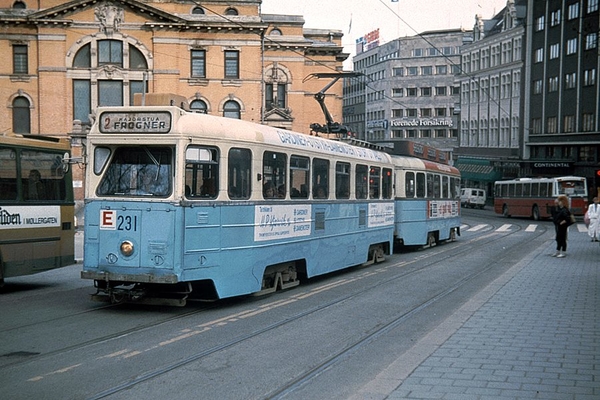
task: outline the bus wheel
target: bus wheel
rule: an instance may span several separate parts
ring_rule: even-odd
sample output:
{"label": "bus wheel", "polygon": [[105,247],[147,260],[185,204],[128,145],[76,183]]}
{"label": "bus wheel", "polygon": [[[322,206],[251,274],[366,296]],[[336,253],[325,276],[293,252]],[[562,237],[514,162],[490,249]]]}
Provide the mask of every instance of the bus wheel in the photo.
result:
{"label": "bus wheel", "polygon": [[510,215],[508,211],[508,207],[505,203],[505,205],[503,205],[502,213],[504,217],[510,217]]}
{"label": "bus wheel", "polygon": [[532,218],[534,221],[538,221],[540,218],[540,214],[539,209],[537,205],[534,205],[532,209]]}

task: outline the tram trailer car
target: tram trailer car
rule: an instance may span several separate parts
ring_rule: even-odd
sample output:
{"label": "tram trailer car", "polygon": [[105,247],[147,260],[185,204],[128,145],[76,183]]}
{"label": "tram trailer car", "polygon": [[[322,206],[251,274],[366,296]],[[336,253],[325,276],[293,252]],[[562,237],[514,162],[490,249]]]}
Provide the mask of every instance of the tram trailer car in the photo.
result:
{"label": "tram trailer car", "polygon": [[[187,112],[176,107],[147,106],[99,108],[97,120],[88,136],[88,158],[86,193],[84,259],[82,278],[95,280],[96,300],[129,301],[184,305],[188,296],[222,298],[257,293],[267,293],[297,285],[301,280],[352,266],[383,261],[391,251],[401,219],[398,212],[411,214],[409,205],[399,207],[393,192],[395,170],[405,166],[387,153],[238,120]],[[454,220],[453,229],[458,229],[460,221]],[[424,211],[415,219],[427,217]]]}
{"label": "tram trailer car", "polygon": [[395,202],[395,239],[397,244],[407,247],[423,246],[428,247],[434,246],[442,241],[454,241],[460,234],[460,171],[451,166],[412,157],[394,156],[396,201]]}

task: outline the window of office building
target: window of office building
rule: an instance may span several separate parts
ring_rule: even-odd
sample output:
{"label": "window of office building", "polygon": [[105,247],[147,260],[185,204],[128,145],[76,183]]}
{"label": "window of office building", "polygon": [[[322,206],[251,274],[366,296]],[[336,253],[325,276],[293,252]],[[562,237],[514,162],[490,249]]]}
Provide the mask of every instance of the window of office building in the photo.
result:
{"label": "window of office building", "polygon": [[582,116],[582,131],[586,132],[590,132],[595,130],[595,114],[591,113],[584,113]]}
{"label": "window of office building", "polygon": [[547,120],[547,133],[549,134],[553,134],[558,132],[558,124],[557,117],[553,116],[555,117],[548,117]]}
{"label": "window of office building", "polygon": [[583,85],[586,86],[592,86],[595,84],[596,76],[596,69],[588,69],[590,70],[585,70],[583,76]]}
{"label": "window of office building", "polygon": [[552,44],[549,49],[549,59],[555,59],[559,57],[560,55],[560,45],[557,43],[553,44]]}
{"label": "window of office building", "polygon": [[596,32],[592,32],[594,33],[590,33],[585,36],[585,50],[595,49],[597,46],[598,33]]}
{"label": "window of office building", "polygon": [[598,0],[587,0],[587,13],[591,13],[597,11],[598,11]]}
{"label": "window of office building", "polygon": [[579,17],[579,4],[577,1],[576,3],[570,4],[568,7],[568,20],[570,20],[575,19]]}
{"label": "window of office building", "polygon": [[548,92],[553,92],[558,91],[559,82],[558,77],[551,77],[549,78],[548,79]]}
{"label": "window of office building", "polygon": [[563,131],[566,133],[571,133],[575,131],[575,116],[573,115],[566,115],[565,114],[563,123],[564,123]]}
{"label": "window of office building", "polygon": [[566,52],[567,55],[575,54],[577,51],[577,38],[572,38],[567,41],[567,45]]}
{"label": "window of office building", "polygon": [[569,73],[565,74],[565,89],[573,89],[577,87],[577,78],[576,80],[577,73],[575,72],[571,73]]}

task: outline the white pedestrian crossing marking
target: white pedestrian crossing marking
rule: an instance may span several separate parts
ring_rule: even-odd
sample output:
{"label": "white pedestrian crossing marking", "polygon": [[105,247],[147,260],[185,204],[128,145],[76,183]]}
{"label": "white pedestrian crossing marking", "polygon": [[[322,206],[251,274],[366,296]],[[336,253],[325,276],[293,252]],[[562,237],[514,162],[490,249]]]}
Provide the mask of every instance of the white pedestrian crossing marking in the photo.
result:
{"label": "white pedestrian crossing marking", "polygon": [[472,232],[476,231],[479,231],[489,225],[486,224],[479,224],[467,230]]}
{"label": "white pedestrian crossing marking", "polygon": [[513,224],[505,224],[503,225],[495,231],[501,232],[505,232],[509,230],[512,225]]}
{"label": "white pedestrian crossing marking", "polygon": [[538,226],[534,224],[530,224],[525,230],[527,232],[535,232],[535,231],[537,227]]}

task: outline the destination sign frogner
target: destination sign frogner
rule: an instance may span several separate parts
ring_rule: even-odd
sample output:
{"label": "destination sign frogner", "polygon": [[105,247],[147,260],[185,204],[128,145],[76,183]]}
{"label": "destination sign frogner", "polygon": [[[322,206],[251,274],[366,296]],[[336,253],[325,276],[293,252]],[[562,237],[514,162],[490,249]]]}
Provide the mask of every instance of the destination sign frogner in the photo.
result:
{"label": "destination sign frogner", "polygon": [[100,117],[100,121],[99,128],[102,133],[168,133],[171,128],[171,114],[167,112],[142,112],[136,113],[114,112],[103,112]]}

